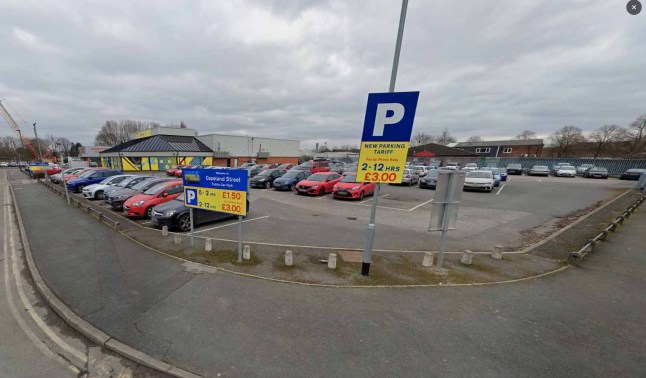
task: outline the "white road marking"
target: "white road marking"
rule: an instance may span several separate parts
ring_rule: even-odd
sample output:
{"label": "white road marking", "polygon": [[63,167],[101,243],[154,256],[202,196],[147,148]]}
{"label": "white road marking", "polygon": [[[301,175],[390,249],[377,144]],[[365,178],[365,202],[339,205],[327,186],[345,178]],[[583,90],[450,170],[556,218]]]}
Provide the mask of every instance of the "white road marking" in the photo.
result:
{"label": "white road marking", "polygon": [[[80,360],[87,365],[87,359],[84,355],[68,345],[62,340],[48,327],[43,322],[26,300],[17,272],[17,265],[15,253],[15,246],[13,242],[13,236],[12,227],[8,226],[10,217],[7,211],[10,202],[8,197],[8,192],[5,188],[4,225],[4,245],[3,243],[4,262],[5,290],[8,304],[11,312],[14,318],[27,336],[42,353],[66,366],[76,374],[80,374],[80,370],[60,356],[54,353],[43,343],[27,325],[18,312],[13,302],[13,296],[10,289],[9,259],[8,250],[11,244],[12,254],[11,258],[13,267],[13,274],[20,298],[25,308],[30,314],[38,326],[56,343],[62,348],[78,358],[80,353]],[[8,237],[8,229],[10,235]]]}
{"label": "white road marking", "polygon": [[[374,200],[371,198],[366,200],[365,200],[358,203],[358,204],[362,204],[366,202]],[[384,197],[389,196],[389,194],[385,194],[380,196],[379,197],[379,198],[383,198]]]}
{"label": "white road marking", "polygon": [[[235,222],[219,226],[193,232],[195,233],[195,234],[203,232],[209,231],[226,227],[236,225],[239,223],[236,220]],[[264,219],[269,217],[271,216],[263,216],[255,218],[249,219],[248,219],[241,221],[244,223],[257,220]]]}
{"label": "white road marking", "polygon": [[502,185],[497,192],[496,195],[499,195],[506,185],[506,183]]}
{"label": "white road marking", "polygon": [[539,178],[538,177],[538,182],[542,182],[543,181]]}
{"label": "white road marking", "polygon": [[430,199],[432,200],[427,201],[412,208],[408,210],[409,212],[412,211],[416,210],[416,209],[425,205],[433,201],[434,201],[434,199]]}
{"label": "white road marking", "polygon": [[[402,211],[410,212],[409,211],[408,209],[403,209],[391,207],[381,206],[378,205],[377,207],[379,208],[395,210]],[[369,204],[365,204],[359,203],[355,205],[371,207],[373,205]]]}

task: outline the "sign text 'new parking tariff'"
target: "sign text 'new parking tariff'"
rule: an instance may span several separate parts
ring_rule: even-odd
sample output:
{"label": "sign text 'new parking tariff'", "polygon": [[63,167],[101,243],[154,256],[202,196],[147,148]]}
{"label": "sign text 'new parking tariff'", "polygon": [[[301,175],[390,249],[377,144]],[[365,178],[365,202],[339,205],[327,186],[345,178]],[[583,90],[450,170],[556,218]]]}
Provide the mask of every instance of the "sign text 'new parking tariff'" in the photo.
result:
{"label": "sign text 'new parking tariff'", "polygon": [[359,162],[357,172],[357,180],[368,182],[393,183],[401,183],[407,155],[409,148],[416,108],[420,92],[395,92],[393,93],[375,93],[369,94],[363,130]]}
{"label": "sign text 'new parking tariff'", "polygon": [[196,170],[183,170],[183,174],[185,197],[185,206],[240,215],[246,215],[247,188],[248,172],[242,169],[198,169]]}

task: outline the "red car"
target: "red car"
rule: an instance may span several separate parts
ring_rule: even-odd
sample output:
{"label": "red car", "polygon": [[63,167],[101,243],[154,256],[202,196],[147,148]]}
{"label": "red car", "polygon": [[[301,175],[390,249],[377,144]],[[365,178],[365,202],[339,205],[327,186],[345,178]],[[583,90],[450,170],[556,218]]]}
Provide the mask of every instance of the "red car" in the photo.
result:
{"label": "red car", "polygon": [[342,177],[342,179],[334,186],[333,193],[333,198],[342,198],[363,200],[362,199],[366,196],[374,194],[375,187],[375,183],[356,182],[356,172]]}
{"label": "red car", "polygon": [[57,167],[48,167],[46,170],[47,175],[51,175],[50,176],[61,172],[61,169]]}
{"label": "red car", "polygon": [[316,173],[311,175],[306,179],[299,182],[296,186],[295,192],[298,194],[319,195],[323,195],[326,193],[333,192],[333,188],[339,181],[342,177],[338,173],[332,172],[323,172],[321,173]]}
{"label": "red car", "polygon": [[97,169],[95,168],[86,168],[72,175],[65,175],[65,182],[75,179],[91,171],[95,171]]}
{"label": "red car", "polygon": [[153,186],[149,189],[142,193],[129,198],[123,205],[124,213],[130,217],[150,217],[152,214],[152,210],[155,206],[169,201],[174,199],[183,193],[183,180],[173,180],[171,181],[165,181]]}

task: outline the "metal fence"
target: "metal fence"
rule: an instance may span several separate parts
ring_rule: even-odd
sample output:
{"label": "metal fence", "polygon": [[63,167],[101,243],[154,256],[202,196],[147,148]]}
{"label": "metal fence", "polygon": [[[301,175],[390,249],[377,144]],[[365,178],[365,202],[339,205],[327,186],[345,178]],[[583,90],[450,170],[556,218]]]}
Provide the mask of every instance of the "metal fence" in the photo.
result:
{"label": "metal fence", "polygon": [[522,165],[523,169],[528,170],[535,165],[544,165],[551,168],[558,163],[568,163],[576,167],[585,164],[591,164],[598,167],[602,167],[606,168],[611,176],[617,176],[629,169],[636,168],[646,169],[646,159],[592,159],[570,158],[502,158],[480,157],[438,157],[434,158],[414,158],[413,162],[421,164],[426,164],[433,160],[431,163],[441,161],[443,166],[450,162],[458,163],[462,166],[468,163],[475,163],[479,166],[507,167],[510,164],[516,163]]}

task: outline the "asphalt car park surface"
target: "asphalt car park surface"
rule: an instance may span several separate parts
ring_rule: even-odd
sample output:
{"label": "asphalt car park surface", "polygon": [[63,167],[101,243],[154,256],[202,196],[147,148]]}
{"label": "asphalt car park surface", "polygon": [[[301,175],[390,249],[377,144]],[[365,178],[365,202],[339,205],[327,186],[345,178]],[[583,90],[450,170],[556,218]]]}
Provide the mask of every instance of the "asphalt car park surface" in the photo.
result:
{"label": "asphalt car park surface", "polygon": [[[561,218],[609,199],[634,186],[634,183],[614,179],[601,180],[574,178],[521,176],[511,176],[491,193],[467,191],[463,193],[457,228],[449,234],[448,250],[472,249],[477,250],[492,250],[497,244],[508,248],[519,247],[525,243],[524,231],[540,228]],[[372,202],[372,196],[360,201],[333,199],[331,194],[320,196],[306,196],[270,189],[251,189],[250,199],[251,209],[244,221],[244,240],[250,242],[295,246],[346,248],[362,248]],[[377,229],[374,248],[378,250],[422,251],[438,249],[439,234],[427,232],[435,190],[404,186],[382,185],[378,202]],[[195,227],[196,236],[232,240],[237,240],[237,220],[231,219]],[[149,219],[133,220],[144,227],[153,227]]]}

